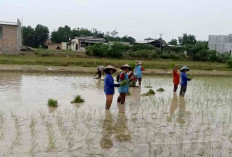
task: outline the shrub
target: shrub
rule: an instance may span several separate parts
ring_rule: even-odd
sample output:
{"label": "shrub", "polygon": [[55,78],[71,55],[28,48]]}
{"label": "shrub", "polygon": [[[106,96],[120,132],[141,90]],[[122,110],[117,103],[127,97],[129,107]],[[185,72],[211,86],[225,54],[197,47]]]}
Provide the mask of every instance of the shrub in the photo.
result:
{"label": "shrub", "polygon": [[139,50],[137,51],[133,51],[129,52],[129,56],[139,58],[157,58],[158,56],[157,52],[154,50]]}
{"label": "shrub", "polygon": [[108,50],[109,50],[109,46],[105,44],[101,43],[96,43],[98,44],[94,44],[93,46],[88,46],[86,49],[86,54],[88,55],[101,56],[99,57],[105,56]]}
{"label": "shrub", "polygon": [[153,50],[156,48],[152,45],[148,44],[135,44],[132,46],[132,50],[134,51],[143,50]]}
{"label": "shrub", "polygon": [[232,67],[232,58],[231,58],[227,60],[226,63],[231,69]]}
{"label": "shrub", "polygon": [[80,103],[85,102],[83,98],[79,95],[78,95],[76,96],[75,96],[74,100],[70,103]]}
{"label": "shrub", "polygon": [[53,107],[58,107],[58,106],[57,103],[58,105],[57,100],[51,99],[50,99],[48,101],[48,106]]}

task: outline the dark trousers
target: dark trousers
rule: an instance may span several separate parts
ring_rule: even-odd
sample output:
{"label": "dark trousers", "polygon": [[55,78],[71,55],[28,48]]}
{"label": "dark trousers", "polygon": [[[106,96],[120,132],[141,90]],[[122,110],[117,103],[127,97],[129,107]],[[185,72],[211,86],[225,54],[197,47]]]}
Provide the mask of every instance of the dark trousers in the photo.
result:
{"label": "dark trousers", "polygon": [[141,86],[142,78],[137,78],[138,82],[139,82],[139,86]]}
{"label": "dark trousers", "polygon": [[187,89],[187,86],[185,86],[181,85],[180,96],[184,96]]}
{"label": "dark trousers", "polygon": [[174,90],[172,91],[176,92],[178,88],[178,85],[174,85]]}
{"label": "dark trousers", "polygon": [[101,78],[102,74],[102,73],[99,69],[97,73],[98,74],[98,78]]}
{"label": "dark trousers", "polygon": [[125,103],[126,93],[120,93],[119,98],[118,96],[117,102],[123,104]]}

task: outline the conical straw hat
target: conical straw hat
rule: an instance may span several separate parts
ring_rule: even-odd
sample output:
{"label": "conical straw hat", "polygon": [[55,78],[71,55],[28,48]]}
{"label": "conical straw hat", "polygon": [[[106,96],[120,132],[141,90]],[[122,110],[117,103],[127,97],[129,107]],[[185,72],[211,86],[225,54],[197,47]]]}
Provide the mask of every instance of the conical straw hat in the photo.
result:
{"label": "conical straw hat", "polygon": [[111,69],[115,72],[112,73],[114,73],[118,70],[116,68],[110,65],[108,65],[108,66],[104,68],[104,72],[106,72],[106,71]]}
{"label": "conical straw hat", "polygon": [[124,65],[120,67],[121,70],[127,68],[131,71],[133,69],[127,64]]}
{"label": "conical straw hat", "polygon": [[180,70],[181,71],[185,70],[189,71],[190,70],[187,66],[183,66]]}

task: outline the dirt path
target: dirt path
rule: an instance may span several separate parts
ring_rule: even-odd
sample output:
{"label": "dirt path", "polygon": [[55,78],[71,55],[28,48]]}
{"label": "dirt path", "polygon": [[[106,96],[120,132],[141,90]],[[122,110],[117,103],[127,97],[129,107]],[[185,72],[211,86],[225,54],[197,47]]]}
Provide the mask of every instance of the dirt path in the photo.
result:
{"label": "dirt path", "polygon": [[[88,67],[68,66],[51,66],[33,65],[0,65],[0,72],[13,72],[32,73],[47,73],[70,74],[68,73],[75,74],[82,73],[91,74],[95,73],[97,68],[95,67]],[[197,76],[232,76],[232,71],[216,71],[198,70],[191,70],[191,74]],[[145,69],[147,70],[143,73],[146,75],[170,75],[172,74],[172,70],[160,69]]]}

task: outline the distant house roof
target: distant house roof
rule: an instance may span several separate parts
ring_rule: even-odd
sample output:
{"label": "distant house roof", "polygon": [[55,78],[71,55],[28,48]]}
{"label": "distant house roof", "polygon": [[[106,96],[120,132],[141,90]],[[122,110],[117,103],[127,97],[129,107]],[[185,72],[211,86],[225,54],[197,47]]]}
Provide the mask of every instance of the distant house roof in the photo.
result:
{"label": "distant house roof", "polygon": [[72,41],[76,40],[74,39],[83,40],[85,42],[92,43],[99,42],[103,42],[107,41],[103,38],[98,38],[91,36],[85,36],[81,37],[75,37]]}
{"label": "distant house roof", "polygon": [[19,25],[15,22],[12,22],[0,21],[0,25],[11,25],[16,26]]}

